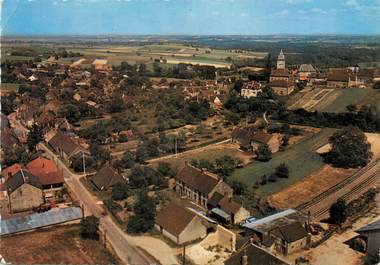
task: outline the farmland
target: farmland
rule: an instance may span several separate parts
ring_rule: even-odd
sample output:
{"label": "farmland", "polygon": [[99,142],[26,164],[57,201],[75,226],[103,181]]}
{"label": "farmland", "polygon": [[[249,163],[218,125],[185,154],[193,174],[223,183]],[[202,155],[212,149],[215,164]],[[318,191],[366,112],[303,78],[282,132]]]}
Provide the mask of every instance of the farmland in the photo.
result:
{"label": "farmland", "polygon": [[64,226],[39,230],[33,232],[1,238],[1,253],[6,261],[15,264],[114,264],[118,262],[103,246],[99,241],[87,240],[82,240],[79,236],[79,225],[73,225],[71,226]]}
{"label": "farmland", "polygon": [[294,98],[290,100],[288,104],[289,104],[291,109],[302,108],[312,111],[316,110],[326,112],[333,112],[337,113],[346,111],[346,106],[352,104],[357,105],[357,104],[361,105],[370,104],[374,105],[380,110],[380,92],[373,89],[347,88],[338,89],[320,88],[315,89],[307,89],[294,96]]}
{"label": "farmland", "polygon": [[255,161],[244,168],[238,169],[233,173],[232,178],[244,182],[250,187],[257,181],[260,182],[261,178],[264,174],[268,177],[278,165],[285,162],[288,166],[290,171],[290,177],[287,179],[278,179],[277,182],[269,182],[265,185],[260,185],[256,191],[257,195],[266,196],[279,191],[291,185],[324,166],[323,158],[314,151],[320,147],[327,143],[334,130],[329,128],[326,128],[315,134],[308,135],[300,142],[290,147],[287,150],[274,154],[271,160],[267,162],[263,162]]}

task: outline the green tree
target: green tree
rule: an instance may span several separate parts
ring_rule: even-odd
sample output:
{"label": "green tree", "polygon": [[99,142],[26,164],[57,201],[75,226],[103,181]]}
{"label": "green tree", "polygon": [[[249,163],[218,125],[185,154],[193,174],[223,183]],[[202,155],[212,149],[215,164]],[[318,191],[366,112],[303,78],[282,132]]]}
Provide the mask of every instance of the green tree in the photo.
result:
{"label": "green tree", "polygon": [[43,140],[42,132],[42,128],[35,124],[34,123],[31,129],[28,133],[27,138],[27,145],[29,150],[31,151],[36,150],[36,146],[39,145],[37,144]]}
{"label": "green tree", "polygon": [[127,226],[128,232],[135,233],[144,233],[153,228],[155,221],[156,214],[155,203],[147,194],[145,190],[144,192],[139,193],[138,199],[133,208],[135,214],[129,221]]}
{"label": "green tree", "polygon": [[93,216],[89,216],[82,219],[80,223],[80,236],[84,239],[93,239],[97,240],[99,237],[99,219],[96,217],[92,215]]}
{"label": "green tree", "polygon": [[123,200],[127,198],[128,198],[129,194],[129,189],[127,184],[123,183],[119,183],[113,187],[112,190],[112,199],[116,201]]}
{"label": "green tree", "polygon": [[238,165],[239,165],[240,161],[237,160],[231,157],[232,156],[225,155],[215,160],[215,165],[216,169],[215,170],[217,174],[224,176],[230,176]]}
{"label": "green tree", "polygon": [[170,164],[166,162],[159,162],[157,170],[164,176],[168,176],[171,170]]}
{"label": "green tree", "polygon": [[348,216],[348,208],[345,201],[341,199],[338,199],[338,201],[332,204],[329,210],[330,217],[333,223],[334,222],[336,224],[341,224],[345,222]]}
{"label": "green tree", "polygon": [[326,155],[325,160],[330,163],[338,167],[349,168],[355,168],[365,166],[370,160],[372,156],[370,142],[369,144],[365,135],[359,128],[355,127],[348,127],[338,131],[331,136],[329,140],[331,147],[331,151]]}
{"label": "green tree", "polygon": [[246,192],[248,188],[248,186],[244,183],[240,181],[234,180],[233,180],[231,184],[231,188],[233,189],[233,193],[237,195],[244,195]]}
{"label": "green tree", "polygon": [[271,160],[272,156],[272,153],[268,145],[266,144],[260,144],[258,148],[256,153],[257,155],[257,159],[261,161],[267,161]]}
{"label": "green tree", "polygon": [[289,178],[289,171],[288,167],[285,163],[281,163],[277,168],[276,166],[275,174],[280,178]]}

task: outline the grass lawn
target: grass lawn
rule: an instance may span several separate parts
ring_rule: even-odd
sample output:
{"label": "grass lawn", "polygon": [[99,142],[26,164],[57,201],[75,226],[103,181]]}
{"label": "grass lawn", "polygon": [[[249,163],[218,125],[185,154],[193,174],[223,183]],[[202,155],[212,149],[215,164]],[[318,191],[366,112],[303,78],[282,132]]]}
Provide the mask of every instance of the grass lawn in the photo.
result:
{"label": "grass lawn", "polygon": [[20,85],[21,84],[11,83],[1,83],[0,88],[1,86],[1,90],[6,91],[12,91],[17,92]]}
{"label": "grass lawn", "polygon": [[347,111],[346,110],[346,106],[352,104],[356,104],[366,97],[367,93],[369,93],[370,89],[348,88],[343,88],[345,89],[340,89],[335,92],[332,96],[336,97],[336,99],[332,102],[326,106],[321,109],[321,111],[328,112],[337,112],[335,113]]}
{"label": "grass lawn", "polygon": [[328,138],[333,133],[334,129],[326,128],[317,133],[308,135],[299,143],[292,146],[287,150],[274,154],[271,160],[267,162],[263,162],[255,161],[244,168],[236,169],[231,178],[244,182],[250,187],[257,181],[260,181],[262,175],[266,174],[268,178],[271,173],[273,173],[278,164],[285,163],[288,165],[290,172],[290,177],[287,179],[278,179],[276,183],[269,182],[265,185],[259,187],[256,191],[259,196],[267,196],[273,193],[275,193],[294,183],[315,171],[321,168],[324,164],[322,157],[315,153],[315,150],[328,142]]}

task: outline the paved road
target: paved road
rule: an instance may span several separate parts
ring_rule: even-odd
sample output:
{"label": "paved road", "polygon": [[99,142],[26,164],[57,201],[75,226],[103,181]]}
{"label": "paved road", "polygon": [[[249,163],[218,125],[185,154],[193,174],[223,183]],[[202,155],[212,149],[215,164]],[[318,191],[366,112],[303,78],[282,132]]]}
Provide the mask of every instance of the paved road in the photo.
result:
{"label": "paved road", "polygon": [[[63,162],[59,159],[57,155],[50,150],[44,143],[39,143],[38,148],[45,151],[45,155],[50,159],[55,162],[59,170],[61,170],[67,185],[75,195],[80,202],[84,207],[86,215],[94,215],[100,218],[100,229],[105,232],[108,239],[119,258],[126,264],[136,265],[155,264],[155,260],[154,260],[143,253],[130,242],[131,237],[126,235],[112,219],[110,216],[103,216],[101,215],[104,211],[101,206],[97,202],[97,198],[88,191],[81,182],[80,179],[84,175],[80,174],[76,174],[70,171]],[[16,130],[27,133],[28,131],[16,118],[15,114],[11,114],[9,117],[12,127]]]}

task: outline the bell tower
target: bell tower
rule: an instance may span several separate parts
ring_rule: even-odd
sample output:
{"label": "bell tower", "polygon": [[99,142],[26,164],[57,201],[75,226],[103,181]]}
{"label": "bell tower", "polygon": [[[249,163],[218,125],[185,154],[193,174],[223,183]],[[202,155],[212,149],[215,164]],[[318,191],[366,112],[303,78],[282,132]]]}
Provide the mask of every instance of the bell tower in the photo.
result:
{"label": "bell tower", "polygon": [[282,50],[281,49],[279,56],[278,54],[277,65],[277,69],[285,69],[285,57]]}

